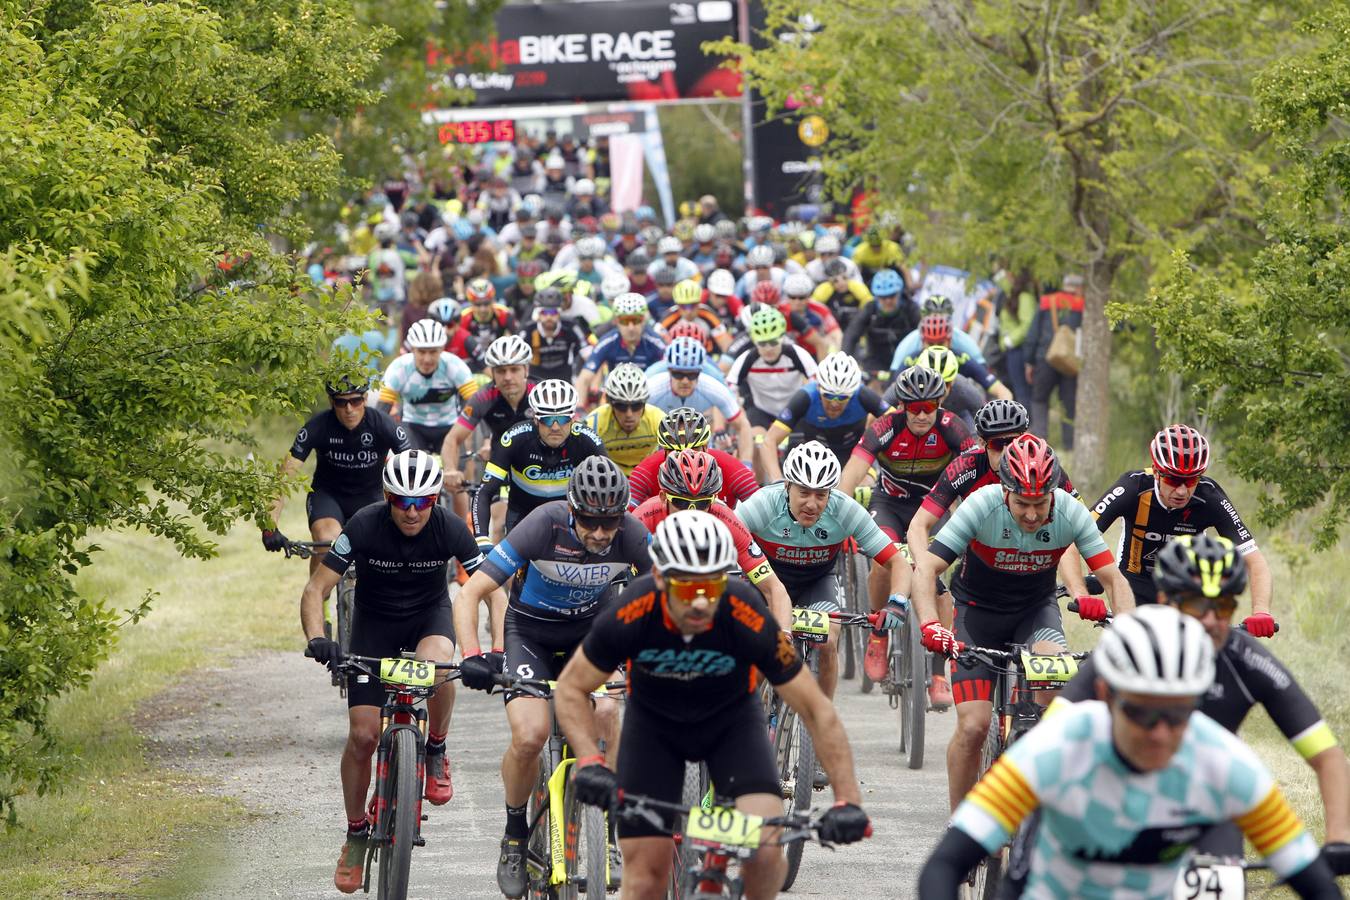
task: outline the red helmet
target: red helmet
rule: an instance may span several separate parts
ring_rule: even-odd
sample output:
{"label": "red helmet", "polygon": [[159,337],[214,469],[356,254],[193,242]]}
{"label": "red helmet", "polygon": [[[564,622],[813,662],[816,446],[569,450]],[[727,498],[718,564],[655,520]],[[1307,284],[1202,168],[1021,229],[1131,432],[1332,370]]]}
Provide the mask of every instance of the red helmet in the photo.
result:
{"label": "red helmet", "polygon": [[777,306],[781,298],[779,289],[770,281],[764,280],[757,283],[751,291],[750,299],[752,303],[760,303],[772,306]]}
{"label": "red helmet", "polygon": [[667,332],[669,340],[672,341],[680,337],[687,337],[695,339],[701,344],[705,343],[708,335],[701,324],[697,321],[680,320],[670,326]]}
{"label": "red helmet", "polygon": [[1150,444],[1150,450],[1154,471],[1159,474],[1187,478],[1201,475],[1206,471],[1209,461],[1209,446],[1206,438],[1195,429],[1183,424],[1173,424],[1158,432]]}
{"label": "red helmet", "polygon": [[543,273],[544,269],[543,263],[539,260],[535,259],[529,260],[522,260],[517,263],[516,270],[517,279],[522,282],[533,279],[538,275]]}
{"label": "red helmet", "polygon": [[920,328],[922,340],[925,345],[939,344],[945,346],[950,346],[953,328],[950,317],[942,315],[930,315],[923,318],[920,323]]}
{"label": "red helmet", "polygon": [[489,279],[480,277],[469,281],[464,290],[466,299],[471,303],[477,302],[483,299],[495,300],[496,294],[495,287]]}
{"label": "red helmet", "polygon": [[1025,433],[1013,440],[1004,451],[999,468],[999,478],[1004,488],[1010,492],[1026,497],[1039,498],[1051,493],[1060,483],[1060,466],[1053,450],[1045,440],[1033,434]]}
{"label": "red helmet", "polygon": [[720,466],[712,455],[700,450],[682,450],[668,453],[658,473],[658,483],[662,491],[679,496],[697,499],[716,496],[722,488],[723,476]]}

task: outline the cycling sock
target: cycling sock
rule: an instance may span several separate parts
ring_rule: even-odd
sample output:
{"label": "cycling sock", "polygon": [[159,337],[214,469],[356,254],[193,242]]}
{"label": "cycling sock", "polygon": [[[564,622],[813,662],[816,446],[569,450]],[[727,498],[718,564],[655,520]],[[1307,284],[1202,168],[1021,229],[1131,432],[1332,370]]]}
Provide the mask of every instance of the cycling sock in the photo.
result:
{"label": "cycling sock", "polygon": [[506,805],[507,821],[505,832],[506,837],[522,839],[528,837],[528,825],[526,816],[527,806],[513,807]]}
{"label": "cycling sock", "polygon": [[369,830],[369,819],[364,816],[358,820],[349,820],[347,824],[348,836],[364,836]]}
{"label": "cycling sock", "polygon": [[429,756],[444,753],[446,748],[445,745],[446,733],[438,734],[434,732],[429,732],[428,739],[426,745],[426,754]]}

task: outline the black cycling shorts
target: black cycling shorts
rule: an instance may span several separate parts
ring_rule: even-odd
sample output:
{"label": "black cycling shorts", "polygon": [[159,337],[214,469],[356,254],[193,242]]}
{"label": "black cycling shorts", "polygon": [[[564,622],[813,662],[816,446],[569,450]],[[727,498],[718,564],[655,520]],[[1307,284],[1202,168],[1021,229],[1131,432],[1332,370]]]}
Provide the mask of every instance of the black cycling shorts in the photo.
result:
{"label": "black cycling shorts", "polygon": [[454,424],[435,426],[406,422],[403,423],[412,448],[421,450],[439,455],[445,438],[449,433]]}
{"label": "black cycling shorts", "polygon": [[[513,606],[508,606],[504,622],[505,674],[516,677],[547,680],[556,680],[572,654],[589,632],[593,618],[587,617],[580,620],[551,620],[539,619],[520,612]],[[519,692],[507,692],[504,699],[507,703],[519,696]]]}
{"label": "black cycling shorts", "polygon": [[352,496],[315,490],[307,494],[306,505],[308,521],[311,526],[317,519],[330,518],[337,520],[340,525],[345,525],[346,521],[359,510],[373,503],[382,502],[384,497],[380,494]]}
{"label": "black cycling shorts", "polygon": [[[1037,641],[1051,641],[1068,648],[1063,632],[1060,607],[1052,596],[1038,606],[1007,612],[978,607],[957,600],[954,605],[954,629],[957,639],[970,645],[1007,651],[1012,644],[1031,644]],[[953,663],[952,688],[954,700],[958,703],[977,700],[990,701],[995,671],[983,662],[969,667]]]}
{"label": "black cycling shorts", "polygon": [[902,503],[886,494],[878,485],[873,490],[869,513],[879,528],[890,538],[898,544],[907,544],[907,530],[918,507],[907,503]]}
{"label": "black cycling shorts", "polygon": [[[405,651],[413,651],[424,637],[435,635],[446,636],[454,643],[454,631],[451,605],[448,598],[443,602],[402,617],[392,617],[387,614],[371,613],[357,605],[354,612],[350,652],[355,655],[378,657],[396,657]],[[348,675],[348,708],[359,706],[383,706],[385,691],[378,679],[371,678],[365,684],[357,683],[357,675]]]}
{"label": "black cycling shorts", "polygon": [[[782,796],[764,710],[755,694],[708,720],[694,723],[674,723],[644,710],[640,704],[631,701],[626,705],[617,769],[618,783],[624,791],[675,803],[681,803],[686,762],[705,762],[718,797],[732,798],[758,793]],[[622,819],[618,823],[619,838],[665,836],[670,832],[655,828],[647,821]]]}
{"label": "black cycling shorts", "polygon": [[777,419],[776,415],[768,413],[759,408],[753,404],[746,403],[743,408],[746,415],[752,427],[756,427],[767,429],[772,426]]}
{"label": "black cycling shorts", "polygon": [[793,607],[814,609],[829,613],[842,611],[839,599],[838,578],[832,570],[825,573],[815,580],[803,582],[781,578],[790,596]]}

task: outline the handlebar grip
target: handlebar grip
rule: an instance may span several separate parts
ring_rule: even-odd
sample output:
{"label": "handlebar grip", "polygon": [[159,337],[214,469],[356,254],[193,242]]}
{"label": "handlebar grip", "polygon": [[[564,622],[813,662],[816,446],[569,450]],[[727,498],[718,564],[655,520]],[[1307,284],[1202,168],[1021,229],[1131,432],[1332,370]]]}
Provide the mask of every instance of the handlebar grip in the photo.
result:
{"label": "handlebar grip", "polygon": [[1079,605],[1076,599],[1069,602],[1066,607],[1067,611],[1075,613],[1079,612]]}
{"label": "handlebar grip", "polygon": [[314,656],[311,648],[307,647],[306,648],[303,655],[307,658],[314,658]]}

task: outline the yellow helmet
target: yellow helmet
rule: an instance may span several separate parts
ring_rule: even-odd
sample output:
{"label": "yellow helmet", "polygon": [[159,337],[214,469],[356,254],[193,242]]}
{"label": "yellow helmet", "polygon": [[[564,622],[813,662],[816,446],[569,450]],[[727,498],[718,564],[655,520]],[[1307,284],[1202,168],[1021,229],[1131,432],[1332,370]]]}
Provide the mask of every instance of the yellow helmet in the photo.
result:
{"label": "yellow helmet", "polygon": [[702,298],[702,288],[697,282],[691,279],[687,279],[676,284],[673,294],[673,300],[676,305],[691,305],[700,303]]}
{"label": "yellow helmet", "polygon": [[915,365],[930,369],[939,373],[946,384],[951,385],[959,371],[960,363],[955,354],[946,346],[935,344],[925,348],[916,359]]}

